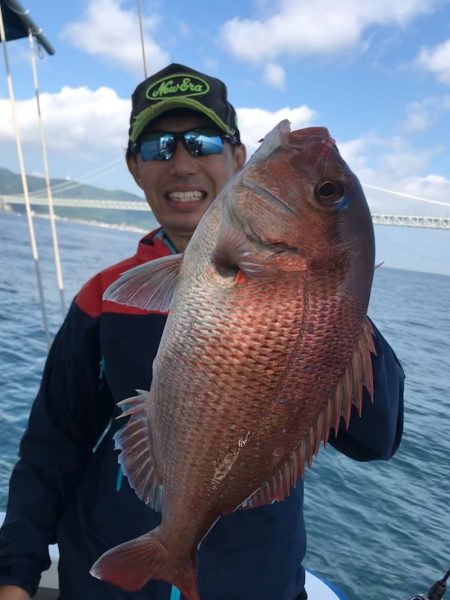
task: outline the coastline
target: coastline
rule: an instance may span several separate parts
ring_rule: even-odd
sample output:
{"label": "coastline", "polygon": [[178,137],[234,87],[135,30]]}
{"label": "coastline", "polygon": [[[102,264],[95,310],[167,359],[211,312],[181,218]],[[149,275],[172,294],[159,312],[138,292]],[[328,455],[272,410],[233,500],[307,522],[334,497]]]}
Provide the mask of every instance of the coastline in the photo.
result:
{"label": "coastline", "polygon": [[[145,228],[127,223],[115,223],[100,221],[93,219],[74,218],[55,214],[55,220],[60,222],[80,224],[90,226],[144,234],[150,229],[157,226],[157,222],[150,208],[148,212],[150,219],[149,227]],[[3,213],[20,217],[26,218],[26,213],[14,210],[10,205],[6,205],[0,209],[0,213]],[[51,220],[49,213],[42,213],[31,210],[32,218]]]}

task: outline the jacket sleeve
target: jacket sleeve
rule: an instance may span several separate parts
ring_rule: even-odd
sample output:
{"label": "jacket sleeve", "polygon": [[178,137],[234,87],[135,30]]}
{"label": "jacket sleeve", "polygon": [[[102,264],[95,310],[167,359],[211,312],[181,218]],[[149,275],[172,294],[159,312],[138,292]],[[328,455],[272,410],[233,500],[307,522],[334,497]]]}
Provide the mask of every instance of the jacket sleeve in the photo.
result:
{"label": "jacket sleeve", "polygon": [[348,430],[342,422],[337,437],[332,431],[329,441],[337,450],[358,461],[366,461],[380,459],[386,460],[392,457],[400,443],[403,430],[403,404],[404,382],[405,376],[401,365],[394,352],[386,340],[372,323],[375,335],[376,355],[372,355],[372,360],[374,391],[373,403],[364,387],[363,404],[361,416],[357,414],[356,409],[353,405]]}
{"label": "jacket sleeve", "polygon": [[73,303],[64,322],[53,343],[47,359],[39,391],[32,408],[27,427],[20,444],[19,458],[11,477],[6,517],[0,532],[0,584],[12,584],[20,586],[33,596],[37,588],[42,571],[48,568],[50,564],[48,545],[55,542],[57,525],[64,508],[83,473],[83,468],[90,456],[96,440],[110,419],[112,405],[109,394],[99,377],[100,355],[98,336],[98,320],[85,314]]}

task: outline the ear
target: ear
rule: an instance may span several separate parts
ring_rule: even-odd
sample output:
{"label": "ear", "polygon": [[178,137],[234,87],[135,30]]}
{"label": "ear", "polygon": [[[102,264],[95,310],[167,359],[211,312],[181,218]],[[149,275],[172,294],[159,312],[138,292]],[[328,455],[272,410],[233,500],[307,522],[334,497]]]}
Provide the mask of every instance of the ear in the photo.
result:
{"label": "ear", "polygon": [[143,189],[141,184],[138,164],[137,155],[127,150],[126,156],[126,160],[129,171],[133,177],[137,185],[142,189]]}
{"label": "ear", "polygon": [[241,170],[243,167],[245,163],[246,159],[246,147],[242,144],[238,145],[234,147],[234,152],[235,170],[236,172]]}

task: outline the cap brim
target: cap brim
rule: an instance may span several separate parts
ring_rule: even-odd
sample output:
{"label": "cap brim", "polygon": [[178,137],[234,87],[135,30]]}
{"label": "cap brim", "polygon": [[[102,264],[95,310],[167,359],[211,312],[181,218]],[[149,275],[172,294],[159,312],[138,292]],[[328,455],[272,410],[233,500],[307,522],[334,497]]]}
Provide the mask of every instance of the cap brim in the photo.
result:
{"label": "cap brim", "polygon": [[191,98],[178,98],[174,99],[169,99],[158,102],[155,106],[150,106],[142,111],[136,118],[131,127],[129,140],[135,143],[149,123],[166,112],[178,108],[184,108],[196,111],[204,115],[225,133],[233,135],[236,132],[230,128],[213,110],[206,107],[199,102]]}

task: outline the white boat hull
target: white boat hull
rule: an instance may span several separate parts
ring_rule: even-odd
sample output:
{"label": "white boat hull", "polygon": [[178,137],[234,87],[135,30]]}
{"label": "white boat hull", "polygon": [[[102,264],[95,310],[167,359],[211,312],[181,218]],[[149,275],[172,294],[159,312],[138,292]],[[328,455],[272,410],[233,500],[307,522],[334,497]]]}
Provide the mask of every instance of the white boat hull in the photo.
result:
{"label": "white boat hull", "polygon": [[[58,596],[58,568],[59,554],[57,545],[52,545],[48,547],[51,560],[51,566],[47,571],[43,572],[38,593],[35,597],[38,600],[57,600]],[[332,587],[317,574],[306,569],[306,577],[305,586],[308,596],[308,600],[347,600],[343,593]],[[6,513],[0,512],[0,527],[3,522]]]}

